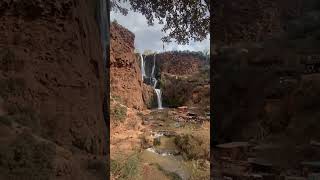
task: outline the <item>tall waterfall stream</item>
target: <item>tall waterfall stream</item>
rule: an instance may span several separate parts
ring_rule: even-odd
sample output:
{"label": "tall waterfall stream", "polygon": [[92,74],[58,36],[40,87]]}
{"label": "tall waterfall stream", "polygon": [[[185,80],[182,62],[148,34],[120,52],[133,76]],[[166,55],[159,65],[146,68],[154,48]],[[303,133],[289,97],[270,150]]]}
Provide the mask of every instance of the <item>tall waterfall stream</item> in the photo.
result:
{"label": "tall waterfall stream", "polygon": [[[160,88],[156,88],[157,86],[158,81],[155,76],[156,60],[156,54],[154,54],[153,60],[153,64],[151,74],[151,79],[152,85],[157,97],[157,101],[158,109],[163,109],[162,104],[162,93]],[[146,74],[145,66],[145,62],[142,54],[140,55],[141,63],[141,67],[142,79],[143,81],[145,77],[149,77]]]}

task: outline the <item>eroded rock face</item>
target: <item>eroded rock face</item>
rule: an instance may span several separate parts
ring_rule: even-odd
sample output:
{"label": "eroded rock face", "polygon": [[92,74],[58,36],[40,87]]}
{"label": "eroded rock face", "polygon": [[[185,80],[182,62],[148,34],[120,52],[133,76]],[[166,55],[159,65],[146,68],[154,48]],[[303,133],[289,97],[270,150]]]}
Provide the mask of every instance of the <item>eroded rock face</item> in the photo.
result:
{"label": "eroded rock face", "polygon": [[201,61],[200,58],[186,54],[179,55],[171,53],[165,53],[158,56],[157,55],[157,59],[159,59],[161,66],[160,65],[161,72],[166,72],[172,74],[180,75],[191,74],[199,70],[199,66],[201,65]]}
{"label": "eroded rock face", "polygon": [[220,42],[224,44],[228,44],[237,42],[242,41],[256,42],[269,39],[282,33],[286,31],[286,20],[299,15],[302,9],[301,4],[302,0],[294,0],[290,1],[286,0],[278,0],[274,1],[262,0],[245,0],[235,1],[229,0],[227,1],[223,1],[223,3],[216,3],[215,9],[215,20],[216,20],[214,25],[215,43]]}
{"label": "eroded rock face", "polygon": [[[178,52],[166,52],[164,53],[156,54],[156,71],[160,71],[162,73],[169,73],[175,75],[188,75],[197,72],[202,64],[203,64],[203,59],[195,54],[190,53]],[[146,64],[147,68],[146,73],[152,73],[147,71],[149,70],[150,72],[152,68],[154,55],[150,55],[145,58],[147,63]]]}
{"label": "eroded rock face", "polygon": [[141,72],[138,61],[137,57],[134,53],[134,34],[129,31],[120,25],[116,23],[112,23],[111,28],[110,68],[111,96],[115,96],[120,97],[124,104],[129,107],[137,109],[141,109],[144,108],[144,104],[142,94],[142,83]]}
{"label": "eroded rock face", "polygon": [[[16,153],[21,152],[24,156],[9,163],[21,163],[25,160],[30,161],[43,160],[50,165],[43,164],[48,168],[40,172],[34,170],[36,164],[29,163],[16,166],[15,171],[9,170],[5,164],[0,165],[4,173],[0,173],[3,178],[19,178],[22,172],[27,175],[22,178],[30,178],[39,173],[48,178],[73,179],[104,179],[105,171],[103,167],[98,170],[100,175],[92,175],[90,170],[86,165],[91,157],[96,156],[98,160],[106,155],[106,125],[103,118],[102,106],[103,102],[103,70],[102,51],[98,26],[95,17],[96,1],[81,0],[77,1],[48,1],[38,0],[8,1],[0,1],[1,14],[0,19],[0,92],[2,112],[0,117],[5,123],[0,124],[2,152],[9,152],[16,143]],[[28,143],[24,143],[22,132],[16,131],[12,124],[16,124],[29,132],[29,136],[36,145],[35,149],[29,148]],[[37,146],[47,149],[50,154],[36,159]],[[67,166],[64,172],[60,172],[55,166],[56,159],[60,159],[61,167]],[[69,157],[63,157],[63,153],[58,153],[58,148],[69,153]],[[29,152],[22,152],[27,148]],[[74,172],[80,173],[75,176]]]}
{"label": "eroded rock face", "polygon": [[156,94],[155,94],[154,90],[151,86],[144,84],[143,85],[143,99],[146,106],[146,107],[150,109],[157,106]]}

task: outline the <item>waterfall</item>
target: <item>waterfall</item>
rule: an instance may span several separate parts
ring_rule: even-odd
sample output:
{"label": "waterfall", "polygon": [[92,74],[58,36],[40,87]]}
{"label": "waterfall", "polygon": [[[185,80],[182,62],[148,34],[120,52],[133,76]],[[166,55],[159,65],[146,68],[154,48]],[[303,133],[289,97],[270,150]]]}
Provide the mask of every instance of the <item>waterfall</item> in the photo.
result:
{"label": "waterfall", "polygon": [[151,78],[155,79],[154,73],[155,71],[155,66],[156,54],[154,54],[153,63],[152,71],[151,74]]}
{"label": "waterfall", "polygon": [[141,66],[142,80],[143,82],[145,75],[146,77],[145,68],[145,64],[144,59],[142,54],[140,54]]}
{"label": "waterfall", "polygon": [[158,79],[154,78],[153,79],[154,84],[153,82],[153,88],[155,89],[158,81],[156,80]]}
{"label": "waterfall", "polygon": [[[143,81],[145,76],[146,77],[150,78],[151,82],[151,84],[157,96],[157,99],[158,109],[163,109],[162,104],[162,99],[161,94],[162,96],[161,90],[159,87],[157,90],[156,86],[157,88],[158,81],[155,77],[155,73],[156,59],[156,54],[154,54],[153,61],[152,69],[151,73],[151,77],[147,76],[146,73],[145,66],[145,62],[142,55],[140,55],[141,61],[141,69],[142,77]],[[150,84],[150,81],[149,82]]]}
{"label": "waterfall", "polygon": [[153,63],[152,71],[151,76],[154,90],[155,90],[157,97],[158,109],[162,109],[163,108],[162,105],[162,99],[161,95],[162,95],[160,87],[158,90],[156,87],[158,81],[155,77],[154,73],[155,73],[156,58],[156,54],[154,54]]}
{"label": "waterfall", "polygon": [[161,90],[159,89],[154,89],[156,93],[157,97],[158,107],[158,109],[163,109],[162,104]]}

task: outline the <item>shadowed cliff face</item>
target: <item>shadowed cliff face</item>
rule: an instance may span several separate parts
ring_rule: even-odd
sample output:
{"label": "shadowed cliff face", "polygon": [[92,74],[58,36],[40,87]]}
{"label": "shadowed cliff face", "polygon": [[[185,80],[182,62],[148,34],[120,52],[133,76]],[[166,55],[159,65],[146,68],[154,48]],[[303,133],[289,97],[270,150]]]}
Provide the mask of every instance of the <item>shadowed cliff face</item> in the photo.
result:
{"label": "shadowed cliff face", "polygon": [[[280,173],[297,176],[306,176],[314,172],[311,167],[305,174],[301,174],[302,170],[301,164],[305,161],[317,161],[320,153],[314,144],[320,140],[318,133],[320,126],[314,120],[318,119],[319,103],[319,57],[319,24],[318,18],[320,13],[319,6],[310,6],[314,1],[301,5],[301,14],[295,13],[289,18],[283,19],[282,24],[289,26],[280,37],[276,32],[267,41],[260,40],[256,43],[250,43],[251,40],[235,38],[233,45],[222,47],[217,46],[215,55],[213,57],[215,63],[213,67],[215,74],[213,81],[214,85],[212,92],[214,99],[213,112],[215,124],[215,138],[221,143],[240,141],[252,142],[253,146],[269,144],[274,147],[265,147],[257,148],[254,157],[271,163],[271,167],[277,170],[274,175],[278,177]],[[288,7],[280,6],[278,11],[285,12],[292,2],[286,2]],[[249,170],[243,170],[243,174],[247,174]],[[269,36],[264,31],[263,36]],[[252,35],[247,31],[245,35]],[[242,40],[249,41],[244,44]],[[223,24],[229,24],[226,20]],[[237,173],[239,177],[241,177],[241,173]]]}
{"label": "shadowed cliff face", "polygon": [[[288,28],[281,36],[277,36],[277,33],[273,33],[274,37],[267,41],[261,41],[254,44],[249,42],[245,43],[241,43],[239,39],[234,39],[236,45],[225,47],[218,47],[216,51],[214,69],[217,74],[213,82],[217,85],[214,91],[216,119],[220,119],[219,124],[221,127],[217,131],[221,132],[221,140],[245,140],[264,137],[285,132],[297,118],[296,114],[305,113],[303,109],[299,109],[297,113],[292,112],[294,108],[310,101],[312,94],[317,91],[314,83],[318,81],[317,75],[308,75],[318,73],[318,63],[316,59],[311,62],[303,62],[306,57],[319,54],[319,50],[318,46],[319,42],[318,33],[319,22],[316,20],[319,15],[319,2],[314,1],[310,1],[303,3],[283,1],[276,1],[280,6],[278,11],[270,11],[275,13],[282,12],[284,16],[281,20]],[[303,94],[307,94],[307,87],[304,92],[301,88],[309,84],[312,90],[305,98],[304,102],[299,97],[299,92]],[[258,129],[263,128],[257,131],[247,131],[247,129]],[[290,7],[296,9],[296,11],[289,11]],[[310,73],[310,65],[315,71]],[[251,21],[257,23],[257,19]],[[316,102],[313,108],[317,107]],[[270,99],[277,100],[271,102]],[[268,36],[264,32],[263,35]]]}
{"label": "shadowed cliff face", "polygon": [[105,170],[106,161],[102,159],[106,152],[106,127],[103,117],[102,106],[103,102],[103,56],[98,25],[96,21],[97,1],[87,1],[83,0],[75,1],[37,1],[33,0],[13,1],[5,0],[0,2],[1,15],[0,23],[0,105],[1,157],[5,157],[0,165],[0,179],[19,178],[60,179],[103,179],[106,174]]}
{"label": "shadowed cliff face", "polygon": [[215,35],[215,44],[219,43],[226,44],[236,43],[240,41],[253,42],[257,42],[269,39],[286,31],[286,21],[294,17],[299,16],[302,10],[302,0],[277,0],[273,1],[265,0],[242,0],[236,1],[228,0],[221,2],[217,2],[214,8],[215,16],[214,14],[215,22],[213,30]]}

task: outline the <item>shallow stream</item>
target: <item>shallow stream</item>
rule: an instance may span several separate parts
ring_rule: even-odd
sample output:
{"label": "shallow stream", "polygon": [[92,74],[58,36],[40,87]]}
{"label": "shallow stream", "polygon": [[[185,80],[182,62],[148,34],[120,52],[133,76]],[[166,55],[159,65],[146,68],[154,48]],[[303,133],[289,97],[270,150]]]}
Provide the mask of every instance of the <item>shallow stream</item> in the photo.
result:
{"label": "shallow stream", "polygon": [[169,137],[165,136],[162,134],[157,134],[153,137],[160,140],[159,145],[156,145],[147,149],[142,152],[141,157],[142,161],[152,164],[157,164],[160,168],[161,169],[167,172],[174,173],[179,176],[182,180],[188,180],[190,176],[190,173],[188,169],[182,156],[180,154],[179,156],[179,151],[177,147],[174,142],[175,137]]}

